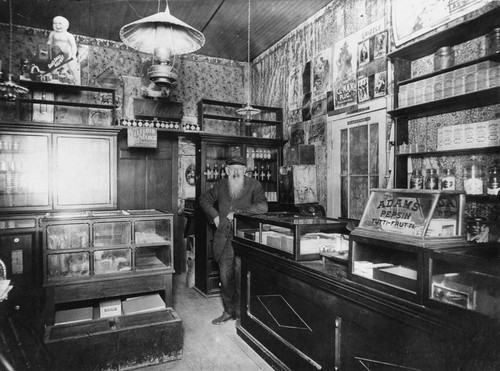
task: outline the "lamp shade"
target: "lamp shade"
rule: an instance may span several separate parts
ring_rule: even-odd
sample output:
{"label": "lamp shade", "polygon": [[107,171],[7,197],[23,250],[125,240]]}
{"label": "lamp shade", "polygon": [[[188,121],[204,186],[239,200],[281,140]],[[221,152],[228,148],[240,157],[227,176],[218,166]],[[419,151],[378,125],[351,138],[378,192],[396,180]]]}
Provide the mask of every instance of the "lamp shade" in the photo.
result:
{"label": "lamp shade", "polygon": [[167,6],[166,11],[157,13],[123,26],[120,31],[120,37],[123,42],[130,47],[141,52],[152,54],[156,48],[169,48],[172,54],[177,55],[185,54],[193,52],[201,48],[205,42],[205,37],[201,32],[188,25],[182,21],[171,15]]}

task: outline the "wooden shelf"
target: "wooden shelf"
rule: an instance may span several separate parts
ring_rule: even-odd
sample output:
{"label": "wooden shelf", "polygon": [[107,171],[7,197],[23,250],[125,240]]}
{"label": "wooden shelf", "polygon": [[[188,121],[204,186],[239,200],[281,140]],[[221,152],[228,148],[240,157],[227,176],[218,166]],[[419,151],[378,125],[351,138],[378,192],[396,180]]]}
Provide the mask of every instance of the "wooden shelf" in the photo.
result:
{"label": "wooden shelf", "polygon": [[399,153],[394,156],[403,158],[410,157],[424,157],[447,156],[452,156],[474,154],[483,153],[496,153],[500,152],[500,148],[497,146],[490,146],[492,147],[472,148],[462,149],[444,150],[440,150],[424,152],[404,153]]}

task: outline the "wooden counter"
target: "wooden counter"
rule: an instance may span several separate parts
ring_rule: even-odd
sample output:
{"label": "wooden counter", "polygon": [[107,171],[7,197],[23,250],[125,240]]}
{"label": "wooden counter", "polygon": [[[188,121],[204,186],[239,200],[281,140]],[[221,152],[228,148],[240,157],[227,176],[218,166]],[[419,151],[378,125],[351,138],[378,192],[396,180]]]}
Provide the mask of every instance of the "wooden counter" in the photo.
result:
{"label": "wooden counter", "polygon": [[237,329],[238,334],[276,369],[286,370],[500,370],[499,325],[487,317],[461,311],[433,309],[392,296],[353,282],[347,279],[347,266],[331,262],[325,264],[321,261],[296,262],[265,251],[239,240],[234,242],[236,255],[241,259],[241,291],[242,317]]}

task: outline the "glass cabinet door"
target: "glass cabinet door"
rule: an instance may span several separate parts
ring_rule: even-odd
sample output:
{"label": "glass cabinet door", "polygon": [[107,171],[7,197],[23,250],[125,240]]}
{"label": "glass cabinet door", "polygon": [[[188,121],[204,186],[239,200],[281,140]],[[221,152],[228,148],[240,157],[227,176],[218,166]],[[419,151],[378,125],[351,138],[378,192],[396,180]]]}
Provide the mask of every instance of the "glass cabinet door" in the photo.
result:
{"label": "glass cabinet door", "polygon": [[75,135],[61,135],[55,135],[55,161],[56,165],[55,172],[55,208],[79,208],[116,207],[116,137],[109,136]]}
{"label": "glass cabinet door", "polygon": [[46,209],[50,207],[51,201],[49,189],[49,134],[31,134],[7,133],[0,135],[0,208],[31,208]]}
{"label": "glass cabinet door", "polygon": [[156,220],[140,220],[135,222],[134,227],[134,236],[136,244],[145,244],[164,243],[167,241],[171,241],[172,237],[171,232],[172,228],[170,219],[158,219]]}
{"label": "glass cabinet door", "polygon": [[131,243],[131,223],[127,221],[113,221],[111,222],[104,222],[94,223],[93,228],[93,233],[94,247],[103,246],[126,245]]}
{"label": "glass cabinet door", "polygon": [[279,165],[279,153],[278,148],[256,147],[248,146],[246,149],[246,156],[247,168],[250,173],[251,170],[251,176],[260,181],[266,195],[267,200],[271,202],[276,202],[278,199],[277,177]]}

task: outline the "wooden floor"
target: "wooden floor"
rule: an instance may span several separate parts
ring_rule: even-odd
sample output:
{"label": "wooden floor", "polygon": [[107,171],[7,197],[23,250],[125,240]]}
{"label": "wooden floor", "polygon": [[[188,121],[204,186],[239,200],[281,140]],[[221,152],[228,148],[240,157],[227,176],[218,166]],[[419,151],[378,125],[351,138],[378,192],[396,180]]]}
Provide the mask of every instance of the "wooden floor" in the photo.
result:
{"label": "wooden floor", "polygon": [[173,307],[182,320],[184,329],[184,343],[182,359],[140,369],[146,371],[174,370],[179,371],[194,371],[198,370],[209,371],[244,371],[263,370],[268,371],[273,369],[236,334],[235,321],[230,321],[218,326],[211,324],[211,320],[223,313],[221,297],[214,297],[206,298],[192,288],[188,288],[186,284],[186,273],[173,276]]}

